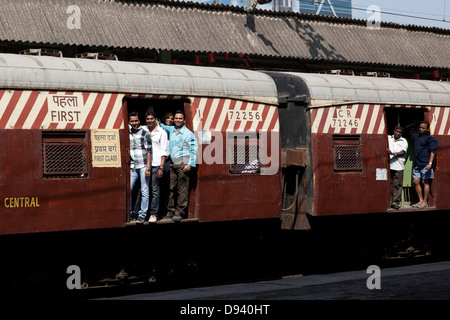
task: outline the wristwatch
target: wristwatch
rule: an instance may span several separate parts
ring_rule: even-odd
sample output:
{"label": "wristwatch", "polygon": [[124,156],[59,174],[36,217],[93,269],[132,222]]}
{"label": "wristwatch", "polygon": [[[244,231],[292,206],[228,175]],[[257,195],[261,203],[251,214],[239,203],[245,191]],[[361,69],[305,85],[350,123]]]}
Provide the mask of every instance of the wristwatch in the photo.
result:
{"label": "wristwatch", "polygon": [[148,168],[145,170],[150,172],[150,169]]}

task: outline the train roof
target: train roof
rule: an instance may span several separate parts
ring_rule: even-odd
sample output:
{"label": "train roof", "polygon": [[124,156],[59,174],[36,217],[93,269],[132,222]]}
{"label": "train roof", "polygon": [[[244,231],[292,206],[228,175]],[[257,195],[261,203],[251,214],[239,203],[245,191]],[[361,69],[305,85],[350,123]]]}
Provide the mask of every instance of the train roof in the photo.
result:
{"label": "train roof", "polygon": [[[310,107],[316,107],[354,103],[389,104],[397,105],[450,106],[450,82],[409,79],[403,79],[384,77],[374,77],[327,74],[292,73],[275,73],[282,77],[286,75],[300,79],[307,88],[305,94],[310,98],[311,102]],[[270,71],[269,74],[275,74]]]}
{"label": "train roof", "polygon": [[148,63],[108,60],[102,60],[7,54],[0,54],[0,89],[33,89],[59,91],[117,92],[119,93],[186,96],[226,97],[270,104],[277,104],[277,94],[276,87],[273,81],[268,75],[258,72],[239,69],[231,69],[208,67],[199,67],[183,65]]}

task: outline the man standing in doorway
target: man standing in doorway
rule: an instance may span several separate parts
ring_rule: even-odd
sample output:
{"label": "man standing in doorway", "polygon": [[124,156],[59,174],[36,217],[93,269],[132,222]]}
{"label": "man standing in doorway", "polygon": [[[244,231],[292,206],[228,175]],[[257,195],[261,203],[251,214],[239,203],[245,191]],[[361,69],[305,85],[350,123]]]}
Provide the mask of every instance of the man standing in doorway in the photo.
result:
{"label": "man standing in doorway", "polygon": [[[411,207],[420,208],[428,207],[428,198],[431,188],[431,183],[434,178],[434,172],[436,155],[436,151],[438,148],[438,140],[430,135],[430,124],[426,120],[419,123],[419,133],[412,135],[412,141],[414,142],[415,160],[413,171],[413,182],[420,201]],[[422,191],[421,180],[423,183],[423,189]]]}
{"label": "man standing in doorway", "polygon": [[174,115],[174,122],[175,126],[169,126],[160,124],[169,134],[169,145],[171,161],[170,168],[170,190],[168,212],[164,219],[171,219],[176,222],[181,221],[188,206],[189,180],[192,168],[196,166],[196,159],[198,146],[195,136],[185,125],[185,116],[183,111],[176,111]]}
{"label": "man standing in doorway", "polygon": [[[160,195],[160,216],[166,216],[168,209],[169,198],[170,188],[170,166],[171,162],[170,157],[169,143],[167,143],[167,155],[164,165],[164,173],[162,179],[160,179],[160,186],[161,190]],[[167,126],[174,126],[174,117],[173,112],[168,111],[164,113],[162,119],[162,123]],[[168,136],[168,132],[164,132]],[[167,142],[169,142],[169,140],[167,137]]]}
{"label": "man standing in doorway", "polygon": [[151,135],[141,127],[138,112],[131,112],[129,115],[129,121],[130,131],[129,133],[130,149],[130,221],[133,220],[132,213],[132,191],[137,180],[140,179],[141,187],[141,204],[136,223],[144,223],[149,204],[149,184],[151,172],[150,173],[152,145]]}
{"label": "man standing in doorway", "polygon": [[394,130],[393,135],[388,136],[389,148],[387,152],[390,158],[391,188],[391,208],[398,209],[400,208],[400,204],[402,193],[404,168],[406,159],[405,158],[408,146],[406,139],[402,137],[403,132],[403,128],[397,125]]}
{"label": "man standing in doorway", "polygon": [[167,156],[168,144],[167,134],[161,127],[157,125],[156,116],[153,111],[146,111],[146,121],[147,127],[143,128],[150,133],[152,142],[151,178],[151,182],[152,198],[150,206],[150,214],[149,223],[156,223],[158,219],[158,215],[160,200],[160,180],[163,176],[164,170],[165,160]]}

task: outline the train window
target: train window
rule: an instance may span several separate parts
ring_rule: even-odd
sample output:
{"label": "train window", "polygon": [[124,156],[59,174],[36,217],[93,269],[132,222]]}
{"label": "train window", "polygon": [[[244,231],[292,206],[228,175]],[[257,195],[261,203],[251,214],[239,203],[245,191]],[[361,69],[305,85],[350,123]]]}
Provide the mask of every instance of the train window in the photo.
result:
{"label": "train window", "polygon": [[334,135],[333,138],[334,169],[335,172],[362,172],[362,149],[360,143],[360,137],[356,136]]}
{"label": "train window", "polygon": [[47,179],[56,178],[88,178],[87,159],[87,153],[86,132],[68,132],[56,131],[54,132],[43,132],[42,137],[42,151],[43,177]]}
{"label": "train window", "polygon": [[229,159],[230,167],[229,172],[232,174],[253,174],[260,173],[261,165],[259,157],[259,152],[258,137],[256,133],[252,134],[247,133],[243,134],[234,133],[230,133],[227,138],[228,142]]}

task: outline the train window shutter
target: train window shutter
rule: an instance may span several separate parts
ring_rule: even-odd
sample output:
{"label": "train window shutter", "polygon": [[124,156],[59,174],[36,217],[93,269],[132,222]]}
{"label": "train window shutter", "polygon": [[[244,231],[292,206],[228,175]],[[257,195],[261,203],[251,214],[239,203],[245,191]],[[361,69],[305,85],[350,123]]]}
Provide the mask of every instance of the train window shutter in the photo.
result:
{"label": "train window shutter", "polygon": [[43,132],[42,143],[42,152],[43,174],[43,178],[87,178],[88,174],[87,157],[87,153],[86,132]]}
{"label": "train window shutter", "polygon": [[232,174],[253,174],[260,173],[261,167],[259,156],[259,141],[258,137],[256,133],[252,134],[253,133],[240,134],[234,133],[228,135],[228,141],[229,159],[230,167],[229,172]]}
{"label": "train window shutter", "polygon": [[333,145],[334,167],[334,172],[362,172],[362,148],[360,144],[360,136],[356,136],[334,135],[333,138]]}

